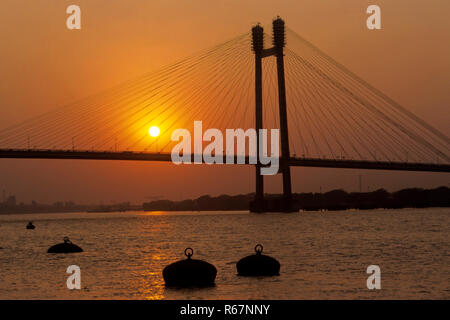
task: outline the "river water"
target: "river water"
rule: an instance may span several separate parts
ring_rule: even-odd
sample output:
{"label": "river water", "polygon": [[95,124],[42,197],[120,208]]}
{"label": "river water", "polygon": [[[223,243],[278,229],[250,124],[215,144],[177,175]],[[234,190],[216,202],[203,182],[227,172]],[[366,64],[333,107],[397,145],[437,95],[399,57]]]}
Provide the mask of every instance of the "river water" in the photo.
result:
{"label": "river water", "polygon": [[[0,215],[0,299],[413,299],[450,299],[450,258],[449,251],[450,229],[450,208],[430,209],[374,210],[363,211],[313,212],[290,214],[251,214],[247,212],[143,212],[101,213],[29,214]],[[177,289],[165,288],[161,272],[165,265],[184,258],[183,252],[186,247],[195,248],[194,258],[206,260],[217,267],[216,286],[211,288]],[[235,264],[241,258],[252,253],[257,242],[264,246],[264,253],[274,257],[281,262],[280,276],[264,278],[248,278],[237,276]],[[85,250],[81,254],[46,254],[47,249],[52,245],[61,242],[65,235]],[[69,290],[66,285],[67,275],[66,270],[69,265],[78,265],[81,269],[81,290]],[[369,265],[378,265],[381,270],[381,290],[368,290],[366,284],[368,276],[366,270]],[[26,230],[25,225],[30,220],[34,221],[36,230]]]}

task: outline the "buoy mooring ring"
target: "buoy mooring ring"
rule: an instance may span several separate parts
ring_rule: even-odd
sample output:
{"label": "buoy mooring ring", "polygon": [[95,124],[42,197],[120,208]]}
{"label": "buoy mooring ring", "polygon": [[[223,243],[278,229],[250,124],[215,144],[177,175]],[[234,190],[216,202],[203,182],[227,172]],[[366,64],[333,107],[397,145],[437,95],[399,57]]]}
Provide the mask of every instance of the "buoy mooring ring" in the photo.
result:
{"label": "buoy mooring ring", "polygon": [[262,254],[263,250],[263,246],[261,244],[257,244],[255,247],[256,254],[245,257],[238,261],[236,265],[237,271],[239,275],[244,276],[272,276],[279,275],[280,267],[280,263],[275,259],[269,256]]}
{"label": "buoy mooring ring", "polygon": [[68,237],[64,237],[64,242],[62,243],[57,244],[53,246],[48,249],[47,253],[72,253],[83,252],[83,249],[76,245],[71,242]]}
{"label": "buoy mooring ring", "polygon": [[216,277],[217,271],[215,266],[205,261],[201,260],[191,259],[194,253],[193,248],[186,248],[184,253],[188,259],[178,261],[166,266],[163,270],[163,276],[166,286],[171,287],[198,287],[213,286]]}

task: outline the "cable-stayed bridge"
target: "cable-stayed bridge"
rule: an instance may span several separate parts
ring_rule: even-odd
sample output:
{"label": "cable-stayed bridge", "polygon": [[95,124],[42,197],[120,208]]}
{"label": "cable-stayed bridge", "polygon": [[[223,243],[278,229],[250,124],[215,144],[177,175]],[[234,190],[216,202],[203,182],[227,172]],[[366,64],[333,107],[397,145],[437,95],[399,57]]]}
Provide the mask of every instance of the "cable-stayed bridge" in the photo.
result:
{"label": "cable-stayed bridge", "polygon": [[[88,159],[111,160],[171,161],[170,151],[177,142],[170,141],[174,129],[185,128],[193,132],[193,121],[202,120],[204,129],[215,128],[224,131],[230,128],[281,129],[280,171],[283,175],[283,203],[289,203],[291,195],[290,166],[302,166],[388,170],[450,172],[450,139],[446,136],[364,81],[293,31],[285,27],[282,19],[275,19],[272,36],[265,34],[262,27],[256,25],[252,31],[188,57],[178,62],[124,83],[116,87],[0,130],[0,158]],[[259,173],[262,165],[256,164],[256,198],[254,211],[264,211],[263,178]],[[152,138],[148,133],[149,126],[158,126],[162,133]],[[282,211],[289,211],[289,205],[283,205]],[[248,154],[243,157],[248,161]]]}

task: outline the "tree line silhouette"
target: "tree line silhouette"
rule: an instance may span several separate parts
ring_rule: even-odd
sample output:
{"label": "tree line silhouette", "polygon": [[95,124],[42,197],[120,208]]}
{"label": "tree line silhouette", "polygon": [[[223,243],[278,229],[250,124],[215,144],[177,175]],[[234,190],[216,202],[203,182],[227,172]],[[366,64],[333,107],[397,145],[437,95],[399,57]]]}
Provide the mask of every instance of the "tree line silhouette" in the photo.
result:
{"label": "tree line silhouette", "polygon": [[[440,187],[433,189],[409,188],[390,193],[384,189],[379,189],[372,192],[347,192],[343,190],[334,190],[324,193],[297,193],[293,195],[295,206],[298,210],[341,210],[354,209],[401,208],[450,207],[450,189],[446,187]],[[254,193],[233,196],[227,195],[222,195],[215,197],[207,195],[202,196],[196,199],[191,199],[180,201],[160,200],[149,202],[143,204],[143,209],[147,211],[185,211],[248,210],[249,204],[254,198]],[[274,199],[279,198],[279,195],[266,194],[265,199]]]}

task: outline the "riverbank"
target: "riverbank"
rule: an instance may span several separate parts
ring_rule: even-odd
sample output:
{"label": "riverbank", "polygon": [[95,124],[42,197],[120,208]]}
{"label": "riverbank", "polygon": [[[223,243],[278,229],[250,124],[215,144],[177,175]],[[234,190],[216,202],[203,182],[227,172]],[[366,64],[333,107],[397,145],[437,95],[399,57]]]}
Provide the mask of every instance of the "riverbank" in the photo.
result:
{"label": "riverbank", "polygon": [[[353,192],[349,193],[343,190],[335,190],[324,193],[301,193],[293,194],[294,204],[296,210],[312,211],[327,210],[337,210],[360,209],[358,210],[385,208],[389,209],[412,208],[443,207],[450,207],[450,189],[446,187],[441,187],[433,189],[422,189],[418,188],[404,189],[390,193],[383,189],[363,193]],[[207,195],[194,199],[179,201],[161,200],[149,202],[143,204],[143,209],[147,211],[201,211],[248,210],[250,201],[254,200],[254,194],[234,195],[223,195],[216,197],[212,197]],[[266,199],[272,199],[281,196],[277,195],[265,194]]]}
{"label": "riverbank", "polygon": [[[404,189],[390,193],[383,189],[365,193],[349,192],[342,190],[335,190],[324,193],[297,193],[293,195],[295,209],[301,211],[316,211],[327,210],[334,211],[355,209],[359,210],[382,209],[422,208],[445,207],[450,207],[450,189],[445,186],[433,189],[422,189],[418,188]],[[0,204],[0,214],[31,214],[42,213],[99,212],[152,211],[245,211],[249,209],[249,204],[254,198],[254,193],[237,195],[222,195],[215,197],[205,195],[195,199],[189,199],[181,201],[159,200],[136,205],[125,203],[106,205],[79,205],[71,203],[67,205],[58,205],[36,204],[26,205],[22,204],[11,206]],[[265,194],[266,199],[273,199],[281,195]]]}

